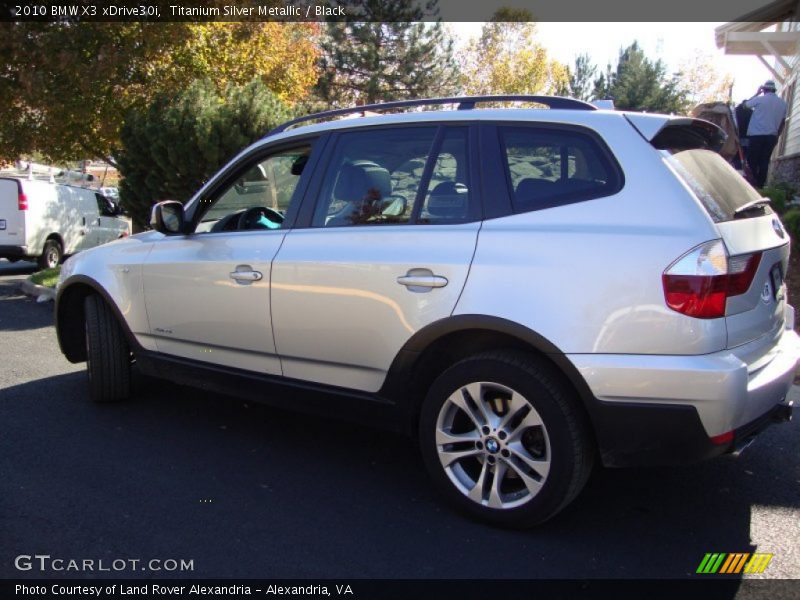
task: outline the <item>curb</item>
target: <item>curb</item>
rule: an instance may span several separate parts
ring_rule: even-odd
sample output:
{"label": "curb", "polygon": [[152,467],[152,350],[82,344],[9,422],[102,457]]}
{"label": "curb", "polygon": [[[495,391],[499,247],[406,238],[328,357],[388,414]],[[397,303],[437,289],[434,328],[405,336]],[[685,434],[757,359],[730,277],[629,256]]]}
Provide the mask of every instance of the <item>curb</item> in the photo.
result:
{"label": "curb", "polygon": [[27,280],[23,280],[20,285],[22,292],[37,299],[37,302],[47,302],[55,299],[56,293],[55,289],[35,284]]}

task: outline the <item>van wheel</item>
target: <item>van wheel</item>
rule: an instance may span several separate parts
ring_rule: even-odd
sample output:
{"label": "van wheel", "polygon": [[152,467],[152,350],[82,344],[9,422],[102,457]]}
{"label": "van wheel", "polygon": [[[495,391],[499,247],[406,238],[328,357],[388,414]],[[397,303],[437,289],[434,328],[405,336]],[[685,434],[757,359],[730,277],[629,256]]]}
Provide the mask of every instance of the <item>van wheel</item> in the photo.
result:
{"label": "van wheel", "polygon": [[38,259],[38,264],[41,269],[55,268],[60,262],[63,255],[63,251],[60,243],[54,239],[49,239],[45,242],[42,254]]}
{"label": "van wheel", "polygon": [[87,354],[87,368],[90,399],[95,402],[111,402],[125,400],[130,396],[131,362],[131,353],[121,327],[108,305],[98,295],[89,295],[85,300],[85,330]]}
{"label": "van wheel", "polygon": [[436,379],[424,402],[419,426],[420,444],[424,462],[436,488],[454,506],[469,515],[493,525],[508,527],[528,527],[549,519],[575,498],[588,478],[594,459],[587,421],[571,391],[548,364],[522,353],[505,351],[486,353],[467,358],[450,367]]}

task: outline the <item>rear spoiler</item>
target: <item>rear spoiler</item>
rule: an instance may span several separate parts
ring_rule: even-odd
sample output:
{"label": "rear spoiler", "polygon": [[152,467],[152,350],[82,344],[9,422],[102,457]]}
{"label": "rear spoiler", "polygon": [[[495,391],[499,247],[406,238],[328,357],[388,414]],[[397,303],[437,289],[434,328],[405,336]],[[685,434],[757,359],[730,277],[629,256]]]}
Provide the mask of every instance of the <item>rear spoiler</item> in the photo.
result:
{"label": "rear spoiler", "polygon": [[688,117],[673,117],[665,115],[659,115],[639,113],[625,113],[625,117],[640,134],[657,149],[662,150],[678,151],[701,148],[719,152],[727,138],[727,134],[715,124],[705,120]]}

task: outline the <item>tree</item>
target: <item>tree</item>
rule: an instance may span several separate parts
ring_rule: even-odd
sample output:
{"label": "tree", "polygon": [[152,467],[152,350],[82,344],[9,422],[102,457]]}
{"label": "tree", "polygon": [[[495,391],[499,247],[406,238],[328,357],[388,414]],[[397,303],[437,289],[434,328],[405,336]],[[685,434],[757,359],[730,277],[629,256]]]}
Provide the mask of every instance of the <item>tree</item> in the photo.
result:
{"label": "tree", "polygon": [[210,77],[220,91],[230,83],[243,84],[257,77],[282,99],[295,100],[305,97],[316,80],[315,65],[317,53],[314,39],[318,26],[314,24],[244,22],[174,23],[92,23],[57,22],[53,23],[0,23],[0,55],[7,58],[0,70],[0,158],[13,159],[37,150],[49,160],[62,161],[91,157],[109,160],[119,146],[120,126],[128,110],[143,107],[158,93],[174,94],[199,78]]}
{"label": "tree", "polygon": [[613,97],[616,108],[629,110],[669,113],[681,113],[687,110],[686,92],[681,87],[677,75],[667,76],[666,67],[661,60],[651,61],[644,54],[637,42],[633,42],[630,46],[620,51],[619,60],[615,70],[609,65],[605,74],[600,74],[595,83],[595,94],[597,98]]}
{"label": "tree", "polygon": [[597,74],[597,67],[591,63],[588,54],[581,54],[576,57],[573,69],[569,70],[569,81],[568,88],[570,96],[581,100],[587,101],[595,99],[593,92],[594,81]]}
{"label": "tree", "polygon": [[535,40],[536,28],[529,11],[504,8],[497,11],[492,20],[484,25],[480,37],[470,43],[464,55],[462,67],[462,86],[466,93],[479,95],[494,94],[541,94],[564,93],[568,82],[568,70],[563,64],[550,59],[545,48]]}
{"label": "tree", "polygon": [[414,0],[344,0],[339,2],[354,21],[328,23],[321,44],[320,75],[315,92],[327,104],[341,105],[366,104],[382,101],[442,95],[452,92],[457,82],[457,66],[453,58],[453,43],[439,22],[419,22],[422,18],[438,14],[435,0],[428,1],[421,9]]}
{"label": "tree", "polygon": [[733,83],[733,77],[729,74],[722,74],[715,67],[712,55],[707,53],[697,52],[694,56],[683,61],[679,67],[679,79],[681,87],[687,91],[687,99],[692,107],[698,104],[719,101],[727,102],[732,100],[731,95]]}
{"label": "tree", "polygon": [[120,187],[121,201],[139,229],[147,224],[150,209],[154,202],[165,199],[174,199],[184,202],[225,163],[246,146],[264,136],[266,132],[292,116],[289,108],[259,78],[246,85],[229,84],[223,92],[219,92],[216,83],[209,80],[197,81],[177,95],[166,93],[159,94],[148,107],[130,112],[121,130],[122,148],[116,156],[122,178]]}

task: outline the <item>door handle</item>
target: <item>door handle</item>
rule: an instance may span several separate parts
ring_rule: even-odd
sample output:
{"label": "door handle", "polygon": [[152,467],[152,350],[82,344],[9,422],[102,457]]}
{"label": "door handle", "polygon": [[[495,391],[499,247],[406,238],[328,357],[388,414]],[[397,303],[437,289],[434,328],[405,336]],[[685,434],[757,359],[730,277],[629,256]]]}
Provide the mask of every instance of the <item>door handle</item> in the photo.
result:
{"label": "door handle", "polygon": [[246,284],[261,280],[263,277],[262,273],[254,270],[249,265],[238,265],[234,271],[229,274],[230,278],[234,279],[237,283]]}
{"label": "door handle", "polygon": [[429,269],[410,269],[405,276],[397,277],[397,282],[402,285],[407,287],[409,291],[416,292],[428,292],[435,288],[445,287],[448,283],[447,278],[433,274]]}

